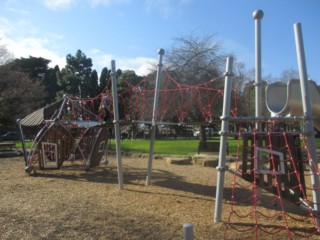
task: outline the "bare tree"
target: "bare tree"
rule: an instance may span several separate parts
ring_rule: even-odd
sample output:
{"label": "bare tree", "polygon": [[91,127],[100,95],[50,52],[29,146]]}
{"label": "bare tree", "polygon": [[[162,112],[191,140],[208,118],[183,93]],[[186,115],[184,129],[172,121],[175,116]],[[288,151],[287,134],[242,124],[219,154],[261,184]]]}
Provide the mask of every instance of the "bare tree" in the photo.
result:
{"label": "bare tree", "polygon": [[12,53],[8,51],[8,50],[5,45],[0,45],[0,65],[4,65],[4,64],[8,63],[13,60],[14,57]]}
{"label": "bare tree", "polygon": [[280,78],[280,81],[284,83],[286,83],[290,81],[292,79],[299,79],[299,72],[295,69],[292,68],[282,71]]}
{"label": "bare tree", "polygon": [[213,35],[205,36],[202,38],[195,37],[192,33],[190,36],[184,37],[175,38],[174,41],[175,43],[172,48],[167,54],[166,58],[166,62],[169,69],[175,73],[175,77],[182,83],[190,84],[194,84],[219,76],[223,72],[225,56],[221,52],[221,43],[213,41]]}
{"label": "bare tree", "polygon": [[[218,90],[218,88],[223,89],[223,78],[222,78],[225,67],[226,56],[222,52],[221,42],[214,41],[213,35],[209,35],[202,37],[198,37],[193,33],[188,36],[175,38],[173,46],[166,55],[166,65],[170,73],[179,84],[186,84],[192,86],[207,82],[212,80],[211,85]],[[218,99],[213,102],[208,102],[208,95],[198,89],[193,93],[186,92],[185,100],[182,103],[180,98],[175,101],[175,107],[184,109],[188,108],[188,117],[191,122],[203,122],[208,120],[204,118],[204,111],[211,112],[210,121],[214,118],[218,119],[221,115],[222,103],[222,99]],[[206,141],[205,128],[204,124],[201,124],[200,135],[200,141]],[[197,100],[188,101],[192,96],[187,94],[192,94],[197,96]],[[181,117],[177,116],[173,116],[172,120],[176,119],[180,121]],[[200,108],[199,102],[203,103]]]}

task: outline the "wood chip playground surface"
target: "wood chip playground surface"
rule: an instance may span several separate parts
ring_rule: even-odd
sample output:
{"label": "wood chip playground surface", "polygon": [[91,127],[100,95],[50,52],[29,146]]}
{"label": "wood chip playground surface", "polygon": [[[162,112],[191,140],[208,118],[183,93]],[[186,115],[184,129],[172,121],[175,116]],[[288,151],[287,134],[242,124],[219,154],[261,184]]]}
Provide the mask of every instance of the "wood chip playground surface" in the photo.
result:
{"label": "wood chip playground surface", "polygon": [[[38,171],[30,177],[24,170],[24,161],[22,157],[0,158],[0,238],[4,240],[9,239],[137,239],[183,239],[182,227],[184,223],[193,223],[195,239],[223,239],[225,235],[226,224],[230,214],[231,174],[227,172],[226,177],[223,203],[222,222],[218,224],[213,223],[217,172],[215,168],[192,165],[181,165],[169,164],[162,158],[153,161],[152,185],[144,186],[147,172],[147,157],[122,156],[124,179],[124,190],[118,190],[117,167],[115,156],[108,156],[109,164],[100,166],[87,172],[81,169],[63,168],[59,170],[48,170]],[[257,239],[288,239],[287,231],[278,231],[284,226],[281,216],[276,219],[272,219],[258,223],[274,234],[270,235],[261,232]],[[229,228],[226,232],[226,239],[256,239],[256,230],[240,231]],[[305,228],[310,228],[310,223],[293,223],[293,228],[303,233]],[[237,221],[236,226],[250,227],[250,222],[248,218]],[[246,204],[240,204],[238,212],[242,214],[253,206]],[[258,211],[267,213],[273,210],[270,206],[262,206]],[[293,207],[292,215],[301,217],[300,208]],[[264,193],[266,199],[272,194]],[[320,236],[313,236],[309,239],[316,239]],[[244,191],[240,194],[250,194]]]}

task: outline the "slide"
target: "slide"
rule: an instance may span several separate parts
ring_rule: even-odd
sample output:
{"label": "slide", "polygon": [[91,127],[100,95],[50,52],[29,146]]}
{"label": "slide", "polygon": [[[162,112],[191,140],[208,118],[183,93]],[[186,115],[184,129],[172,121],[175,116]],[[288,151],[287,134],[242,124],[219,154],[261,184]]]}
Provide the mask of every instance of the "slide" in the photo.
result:
{"label": "slide", "polygon": [[[269,84],[266,89],[266,101],[267,107],[270,112],[272,116],[303,116],[303,109],[301,93],[300,82],[299,80],[290,80],[287,84],[281,83],[277,83]],[[312,80],[308,81],[310,96],[311,105],[314,121],[314,126],[320,131],[320,91],[316,83]]]}

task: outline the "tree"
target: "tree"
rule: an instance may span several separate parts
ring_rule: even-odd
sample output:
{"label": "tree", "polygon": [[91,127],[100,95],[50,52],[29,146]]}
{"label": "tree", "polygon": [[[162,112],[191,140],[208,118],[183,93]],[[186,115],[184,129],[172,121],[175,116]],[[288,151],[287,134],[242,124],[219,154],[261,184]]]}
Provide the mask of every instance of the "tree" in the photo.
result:
{"label": "tree", "polygon": [[247,109],[245,106],[246,102],[246,98],[244,95],[244,91],[247,86],[246,85],[250,80],[250,79],[246,70],[245,65],[243,62],[235,61],[233,65],[233,71],[234,75],[232,79],[233,87],[233,88],[236,92],[237,102],[237,115],[241,116],[245,116],[246,110]]}
{"label": "tree", "polygon": [[41,57],[35,57],[29,56],[29,58],[25,58],[15,59],[13,68],[18,71],[21,72],[27,73],[30,78],[35,80],[40,79],[42,79],[45,75],[48,69],[48,64],[52,61]]}
{"label": "tree", "polygon": [[[140,93],[136,91],[135,86],[144,78],[137,75],[136,75],[135,71],[131,70],[123,70],[125,71],[121,71],[121,73],[118,77],[117,81],[118,85],[118,91],[121,92],[121,97],[122,101],[119,110],[120,117],[121,116],[125,117],[124,109],[129,109],[131,104],[132,107],[132,101],[139,99],[141,100],[140,97],[141,97]],[[134,115],[134,111],[132,108],[130,114],[130,119],[132,119],[133,117],[137,118],[142,116],[132,116]]]}
{"label": "tree", "polygon": [[90,77],[85,79],[88,82],[84,82],[84,90],[86,90],[86,96],[90,98],[92,98],[96,96],[100,93],[100,90],[98,84],[98,75],[96,70],[93,70],[90,75]]}
{"label": "tree", "polygon": [[121,74],[118,79],[119,88],[125,88],[137,85],[137,84],[144,78],[137,75],[136,75],[135,71],[131,70],[123,70]]}
{"label": "tree", "polygon": [[170,71],[174,71],[176,79],[182,83],[191,84],[196,84],[200,82],[198,81],[203,81],[220,76],[224,68],[225,56],[220,53],[221,48],[221,44],[213,41],[213,35],[202,37],[204,38],[198,38],[193,35],[189,35],[191,36],[176,38],[174,39],[176,44],[172,48],[167,54],[166,61],[169,67]]}
{"label": "tree", "polygon": [[46,96],[45,103],[49,104],[55,101],[57,96],[57,92],[59,91],[58,83],[58,79],[57,77],[60,70],[58,66],[54,68],[49,68],[49,63],[52,61],[41,57],[35,57],[29,56],[29,58],[25,58],[15,59],[12,64],[12,68],[16,71],[22,72],[28,75],[29,78],[35,82],[39,81],[43,83]]}
{"label": "tree", "polygon": [[8,51],[8,50],[5,45],[0,45],[0,66],[8,63],[12,61],[13,59],[14,58],[12,53]]}
{"label": "tree", "polygon": [[[180,83],[191,85],[195,85],[207,81],[211,79],[215,79],[222,75],[225,67],[225,55],[221,53],[221,45],[219,42],[215,42],[212,35],[206,36],[202,38],[195,37],[195,33],[190,35],[191,36],[176,38],[175,43],[171,50],[168,53],[166,57],[166,64],[168,67],[170,74]],[[189,114],[192,121],[196,122],[199,121],[203,121],[202,113],[195,101],[194,105]],[[200,141],[206,141],[205,128],[203,125],[200,131]],[[223,79],[215,80],[215,88],[223,88]],[[222,103],[210,107],[217,108],[220,104],[220,111],[215,110],[215,112],[221,112]],[[203,98],[202,94],[198,94],[200,98]],[[173,118],[177,119],[177,115]]]}
{"label": "tree", "polygon": [[57,95],[60,89],[59,85],[58,84],[58,79],[60,71],[59,67],[57,64],[54,68],[50,68],[48,69],[43,77],[43,83],[46,93],[47,91],[47,96],[45,100],[46,103],[51,103],[59,99]]}
{"label": "tree", "polygon": [[64,90],[65,88],[65,93],[82,98],[91,97],[95,96],[98,85],[98,80],[96,72],[94,74],[92,71],[92,66],[93,66],[91,58],[87,58],[85,54],[81,50],[77,50],[75,57],[70,54],[66,55],[66,59],[67,65],[61,70],[60,83]]}
{"label": "tree", "polygon": [[299,72],[295,69],[292,68],[282,71],[280,78],[280,81],[284,83],[288,83],[291,79],[299,79]]}
{"label": "tree", "polygon": [[108,83],[108,80],[112,79],[111,78],[111,70],[107,70],[109,69],[106,67],[104,67],[101,72],[99,80],[99,89],[101,93],[104,90]]}
{"label": "tree", "polygon": [[13,55],[2,45],[0,48],[0,118],[0,131],[2,132],[6,130],[15,129],[16,127],[16,119],[23,117],[43,105],[46,94],[42,85],[42,80],[38,81],[34,81],[30,78],[29,74],[23,71],[18,67],[19,65],[13,59]]}
{"label": "tree", "polygon": [[[242,116],[251,116],[251,117],[255,116],[255,84],[254,79],[246,84],[244,89],[241,95],[241,105],[242,111],[241,109]],[[261,98],[262,106],[262,113],[261,111],[262,116],[269,116],[270,114],[266,106],[266,100],[265,91],[262,91],[262,100]],[[267,81],[266,80],[262,80],[261,87],[262,85],[262,89],[265,89],[267,85]]]}
{"label": "tree", "polygon": [[12,69],[11,63],[6,65],[0,66],[0,126],[2,131],[15,128],[16,124],[16,119],[21,118],[43,105],[45,94],[41,81],[34,82],[27,74]]}

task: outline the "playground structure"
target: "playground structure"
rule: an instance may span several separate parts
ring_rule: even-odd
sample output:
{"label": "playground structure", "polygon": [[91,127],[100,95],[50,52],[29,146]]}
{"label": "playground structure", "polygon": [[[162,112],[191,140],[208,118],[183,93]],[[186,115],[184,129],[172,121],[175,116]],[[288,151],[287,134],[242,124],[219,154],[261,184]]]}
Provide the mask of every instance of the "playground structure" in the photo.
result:
{"label": "playground structure", "polygon": [[23,147],[25,160],[26,170],[29,173],[36,169],[41,169],[60,168],[65,161],[77,162],[86,169],[98,166],[105,152],[108,140],[107,127],[104,125],[99,125],[95,115],[86,105],[81,103],[78,99],[73,99],[65,96],[64,99],[56,102],[48,106],[41,108],[18,121],[20,127],[21,133],[28,132],[37,133],[35,137],[29,153],[27,153],[23,140]]}
{"label": "playground structure", "polygon": [[[241,231],[252,230],[258,239],[261,232],[268,232],[264,228],[259,209],[264,204],[274,204],[276,213],[266,217],[275,218],[280,216],[283,220],[283,227],[279,231],[286,231],[290,239],[295,234],[290,225],[289,216],[286,211],[286,202],[305,207],[307,218],[313,225],[308,235],[298,235],[303,238],[314,235],[320,232],[319,221],[320,215],[319,174],[314,137],[314,126],[319,127],[319,91],[315,83],[307,80],[307,76],[300,25],[295,24],[295,32],[300,75],[300,81],[292,80],[287,85],[275,84],[269,85],[266,91],[267,99],[266,104],[272,115],[267,117],[261,115],[261,66],[260,21],[263,16],[262,11],[256,11],[254,15],[256,26],[256,116],[248,118],[236,116],[236,102],[231,109],[232,81],[232,58],[227,59],[226,65],[224,94],[220,89],[209,87],[213,80],[194,86],[183,85],[176,82],[167,71],[162,69],[163,48],[159,50],[159,60],[155,85],[155,90],[151,91],[146,88],[143,81],[130,89],[130,98],[135,104],[125,110],[127,117],[125,121],[130,122],[150,124],[151,128],[150,147],[146,185],[151,184],[155,133],[157,125],[186,124],[191,101],[196,102],[206,122],[210,122],[215,115],[213,111],[215,102],[223,96],[223,105],[218,171],[214,221],[217,223],[221,221],[222,203],[226,167],[227,144],[230,122],[244,123],[249,122],[254,123],[255,127],[251,132],[237,132],[239,146],[235,169],[229,169],[234,180],[230,203],[231,207],[230,216],[227,222],[226,232],[231,229]],[[28,157],[25,150],[26,170],[29,172],[37,167],[43,169],[54,167],[59,169],[66,160],[75,161],[80,160],[85,169],[97,166],[100,162],[105,151],[108,135],[108,125],[102,123],[102,118],[94,108],[95,102],[100,103],[103,96],[99,95],[96,99],[91,100],[75,99],[67,97],[60,101],[37,111],[20,120],[19,124],[22,132],[24,127],[37,127],[38,133]],[[121,105],[121,94],[117,94],[115,74],[115,62],[111,61],[112,71],[113,122],[115,131],[119,189],[123,189],[120,134],[120,125],[127,123],[119,121],[118,104],[118,99]],[[175,111],[179,121],[173,123],[166,120],[175,114],[167,107],[176,100],[177,95],[180,100]],[[252,220],[251,226],[241,230],[233,226],[234,215],[240,217],[234,221]],[[146,119],[142,109],[150,110],[149,103],[146,99],[148,94],[154,94],[151,120]],[[248,214],[242,214],[235,210],[238,202],[253,205]],[[163,73],[171,83],[172,89],[160,90],[160,80]],[[237,188],[249,190],[252,194],[248,198],[242,201],[237,198]],[[288,131],[288,125],[302,125],[303,132]],[[238,176],[250,183],[246,189],[237,182]],[[267,203],[262,197],[266,191],[275,196]],[[310,171],[310,183],[305,177],[306,169]],[[204,90],[209,97],[205,99],[201,98]],[[76,109],[76,114],[70,114],[70,109]]]}
{"label": "playground structure", "polygon": [[[287,84],[281,83],[277,83],[269,84],[266,89],[266,104],[272,116],[303,116],[303,109],[300,82],[301,81],[292,79]],[[310,99],[311,109],[313,116],[313,122],[315,127],[320,131],[320,91],[316,83],[312,80],[308,80],[307,85],[309,92]]]}
{"label": "playground structure", "polygon": [[[204,124],[208,126],[217,122],[220,115],[217,107],[222,105],[223,89],[215,87],[217,83],[222,81],[223,75],[195,85],[189,85],[178,83],[170,74],[168,70],[164,69],[161,83],[164,89],[155,89],[156,82],[152,81],[148,76],[134,86],[127,81],[128,88],[122,92],[112,89],[117,86],[115,75],[115,61],[111,61],[114,69],[104,91],[94,98],[82,99],[68,96],[48,106],[39,109],[18,121],[22,135],[36,135],[29,154],[24,147],[26,167],[28,172],[38,169],[59,168],[65,163],[79,163],[86,169],[97,166],[103,157],[102,151],[106,153],[107,142],[111,131],[115,134],[117,159],[121,159],[120,138],[120,128],[124,129],[129,126],[136,128],[142,126],[151,128],[150,135],[152,134],[152,126],[179,126]],[[233,101],[231,113],[234,117],[237,112],[237,91],[232,89]],[[198,114],[202,118],[201,122],[193,122],[191,111],[196,105],[199,110]],[[158,97],[158,108],[153,111],[153,100],[156,93]],[[122,119],[119,118],[118,104],[122,111]],[[119,182],[123,181],[119,174]],[[151,136],[151,142],[155,138]],[[122,189],[122,183],[118,187]],[[158,74],[157,79],[162,75]]]}
{"label": "playground structure", "polygon": [[[222,122],[217,185],[214,220],[216,223],[221,222],[222,204],[226,167],[226,148],[227,136],[232,135],[227,128],[230,122],[244,123],[248,122],[256,124],[251,132],[237,132],[239,142],[235,165],[234,169],[229,169],[232,174],[232,185],[229,216],[226,222],[225,235],[228,239],[228,231],[247,232],[251,231],[256,239],[280,236],[290,239],[294,237],[305,238],[314,237],[320,233],[320,193],[319,174],[316,150],[314,126],[319,127],[319,90],[315,83],[307,80],[307,75],[301,27],[300,23],[294,24],[295,37],[300,80],[290,80],[287,85],[277,83],[269,85],[266,90],[266,103],[272,117],[261,116],[262,99],[261,94],[261,37],[260,28],[263,12],[259,10],[254,12],[256,40],[256,79],[255,83],[256,97],[256,116],[247,118],[243,117],[229,117],[230,95],[230,88],[232,80],[232,57],[227,60],[223,114],[221,118]],[[291,204],[302,207],[305,211],[298,217],[294,217],[289,211]],[[302,232],[296,227],[294,222],[302,222],[307,220],[312,226]],[[272,229],[264,224],[264,219],[274,219],[274,224],[282,218],[282,226],[274,225]],[[240,184],[238,178],[245,179],[249,184]],[[247,204],[251,204],[251,208],[246,210],[242,207]],[[251,192],[245,197],[240,193],[245,191]],[[274,209],[271,211],[264,211],[264,207]],[[299,126],[299,131],[295,130],[294,126]],[[311,179],[304,178],[307,174]]]}

